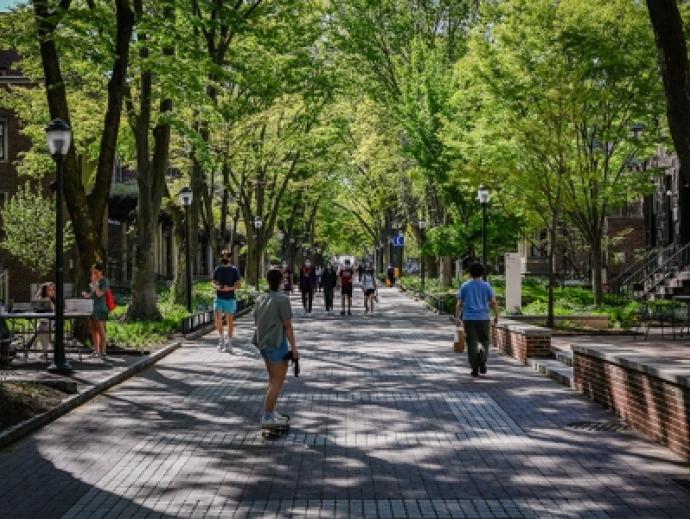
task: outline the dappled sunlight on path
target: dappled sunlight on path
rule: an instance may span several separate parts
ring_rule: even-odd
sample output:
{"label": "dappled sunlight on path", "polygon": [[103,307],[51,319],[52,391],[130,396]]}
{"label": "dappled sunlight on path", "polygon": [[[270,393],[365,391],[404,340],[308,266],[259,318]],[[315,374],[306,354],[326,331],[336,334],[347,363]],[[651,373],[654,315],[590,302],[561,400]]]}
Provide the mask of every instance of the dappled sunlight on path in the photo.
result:
{"label": "dappled sunlight on path", "polygon": [[278,442],[266,442],[257,433],[265,380],[264,365],[249,343],[252,328],[247,318],[239,321],[232,355],[215,351],[215,335],[187,344],[149,370],[54,423],[0,455],[0,476],[10,497],[0,502],[0,516],[22,517],[169,516],[261,516],[320,513],[322,517],[370,515],[374,516],[533,517],[559,513],[566,517],[597,516],[683,517],[690,508],[690,496],[669,480],[687,475],[687,469],[676,455],[630,432],[590,432],[568,428],[569,422],[613,419],[612,415],[587,400],[507,358],[492,354],[487,378],[471,380],[465,357],[452,352],[452,326],[447,316],[436,316],[394,290],[381,290],[381,304],[374,316],[363,316],[360,292],[356,289],[354,316],[326,316],[318,293],[314,316],[295,319],[302,357],[300,378],[289,378],[279,407],[293,419],[290,434]]}

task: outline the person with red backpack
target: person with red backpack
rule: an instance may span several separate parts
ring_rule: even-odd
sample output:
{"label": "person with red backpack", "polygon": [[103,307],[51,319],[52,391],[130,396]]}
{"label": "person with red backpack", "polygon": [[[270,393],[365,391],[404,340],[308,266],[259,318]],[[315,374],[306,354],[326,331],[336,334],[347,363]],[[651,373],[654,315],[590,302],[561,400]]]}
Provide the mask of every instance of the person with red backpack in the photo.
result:
{"label": "person with red backpack", "polygon": [[107,360],[107,338],[105,328],[105,323],[108,319],[109,311],[109,301],[113,306],[114,300],[108,281],[104,276],[104,266],[100,263],[95,263],[91,269],[91,279],[90,290],[81,294],[86,298],[91,298],[93,302],[93,306],[91,316],[89,320],[89,326],[95,355],[99,356],[102,360]]}

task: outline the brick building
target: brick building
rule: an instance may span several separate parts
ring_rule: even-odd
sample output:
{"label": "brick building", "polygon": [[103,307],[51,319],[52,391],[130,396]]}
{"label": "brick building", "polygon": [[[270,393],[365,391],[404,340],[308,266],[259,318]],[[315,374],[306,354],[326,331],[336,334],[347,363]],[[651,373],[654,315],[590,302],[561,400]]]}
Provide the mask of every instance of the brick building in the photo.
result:
{"label": "brick building", "polygon": [[[0,107],[0,205],[16,193],[18,188],[26,181],[18,177],[15,165],[20,153],[29,149],[30,143],[21,133],[21,122],[15,113]],[[7,304],[10,300],[17,301],[28,301],[30,297],[31,285],[41,281],[40,277],[27,268],[19,261],[7,252],[0,248],[0,302]],[[31,87],[30,82],[16,69],[15,65],[20,58],[15,51],[0,51],[0,88],[24,85]],[[0,225],[0,234],[2,229]]]}

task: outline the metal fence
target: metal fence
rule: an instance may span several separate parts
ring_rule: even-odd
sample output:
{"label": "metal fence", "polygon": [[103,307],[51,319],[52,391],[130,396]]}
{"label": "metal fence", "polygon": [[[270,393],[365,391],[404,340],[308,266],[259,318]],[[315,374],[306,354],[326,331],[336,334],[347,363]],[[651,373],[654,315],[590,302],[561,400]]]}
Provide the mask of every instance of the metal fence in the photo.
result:
{"label": "metal fence", "polygon": [[[214,323],[214,310],[203,310],[205,311],[198,312],[186,317],[182,321],[182,330],[184,334],[188,334],[198,330],[205,326]],[[237,311],[238,313],[250,307],[253,303],[242,300],[237,300]]]}

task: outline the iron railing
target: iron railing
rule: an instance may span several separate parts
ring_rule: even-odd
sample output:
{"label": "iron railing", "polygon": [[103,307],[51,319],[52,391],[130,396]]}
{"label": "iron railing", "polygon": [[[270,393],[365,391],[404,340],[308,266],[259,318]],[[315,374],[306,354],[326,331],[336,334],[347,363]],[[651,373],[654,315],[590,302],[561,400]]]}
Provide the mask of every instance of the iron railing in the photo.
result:
{"label": "iron railing", "polygon": [[643,282],[642,288],[645,294],[649,294],[665,283],[669,279],[678,274],[679,272],[690,264],[690,242],[679,249],[661,264],[657,270]]}
{"label": "iron railing", "polygon": [[[188,334],[198,330],[203,327],[214,323],[214,310],[205,310],[193,314],[182,319],[182,331],[184,334]],[[238,313],[250,307],[252,303],[250,303],[244,300],[237,300],[237,311]]]}
{"label": "iron railing", "polygon": [[[620,282],[616,281],[614,291],[620,295],[625,295],[629,297],[634,297],[635,292],[645,291],[650,279],[654,279],[659,273],[663,273],[669,260],[674,257],[679,250],[675,243],[664,248],[652,251],[647,257],[643,259],[641,265],[626,277],[622,278]],[[621,278],[620,275],[617,280]]]}

